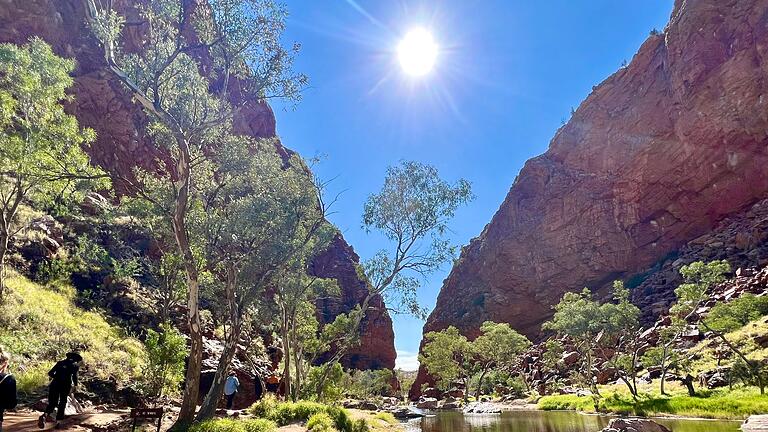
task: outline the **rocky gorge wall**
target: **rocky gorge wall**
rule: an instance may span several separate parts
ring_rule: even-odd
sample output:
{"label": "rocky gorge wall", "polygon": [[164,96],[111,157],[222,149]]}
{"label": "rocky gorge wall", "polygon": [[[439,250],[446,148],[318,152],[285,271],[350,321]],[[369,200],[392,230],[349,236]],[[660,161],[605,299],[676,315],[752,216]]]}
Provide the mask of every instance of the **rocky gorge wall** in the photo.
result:
{"label": "rocky gorge wall", "polygon": [[[541,324],[551,316],[551,308],[565,293],[587,287],[603,291],[614,279],[632,280],[634,300],[643,307],[648,321],[665,309],[676,284],[674,262],[682,246],[711,232],[724,218],[744,213],[768,192],[768,115],[766,95],[768,72],[768,0],[676,0],[670,21],[663,33],[650,35],[631,62],[597,86],[554,137],[545,153],[526,162],[493,219],[464,250],[442,287],[436,306],[423,329],[425,333],[453,325],[472,338],[484,320],[507,322],[530,337],[538,337]],[[762,235],[740,234],[743,248],[727,250],[722,241],[708,243],[709,256],[743,256],[756,262],[764,259],[762,253],[749,257],[750,242],[762,241]],[[410,393],[415,397],[428,376],[422,370]]]}
{"label": "rocky gorge wall", "polygon": [[[67,110],[77,117],[81,125],[93,128],[97,134],[97,139],[87,150],[93,161],[117,177],[130,177],[134,166],[152,167],[160,153],[143,131],[148,118],[115,79],[106,71],[102,52],[87,30],[82,0],[1,0],[0,5],[0,42],[25,43],[31,36],[39,36],[50,44],[58,55],[76,59],[77,67],[74,73],[73,99]],[[323,303],[321,317],[330,321],[339,313],[349,311],[364,294],[367,286],[353,271],[359,259],[340,235],[322,256],[318,257],[314,267],[317,276],[336,278],[344,295],[332,308]],[[368,312],[361,346],[343,360],[345,366],[362,369],[379,368],[393,368],[396,357],[391,319],[385,309]],[[266,138],[276,136],[275,117],[269,105],[261,101],[246,99],[246,106],[233,121],[239,133]],[[118,8],[132,18],[134,0],[114,1]],[[285,155],[291,152],[277,141],[275,150]],[[233,98],[248,97],[232,91]],[[193,4],[205,0],[185,0]]]}

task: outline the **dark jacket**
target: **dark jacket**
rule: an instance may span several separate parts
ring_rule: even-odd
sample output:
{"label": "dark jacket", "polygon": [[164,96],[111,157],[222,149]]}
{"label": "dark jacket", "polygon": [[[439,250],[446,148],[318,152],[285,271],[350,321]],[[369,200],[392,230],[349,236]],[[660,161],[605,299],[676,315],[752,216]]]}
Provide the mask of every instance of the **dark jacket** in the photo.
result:
{"label": "dark jacket", "polygon": [[77,387],[78,381],[78,373],[79,367],[72,360],[66,359],[56,363],[56,365],[47,373],[52,379],[52,384],[55,384],[61,387],[70,388],[73,384]]}
{"label": "dark jacket", "polygon": [[17,399],[17,387],[15,378],[9,374],[0,373],[0,411],[4,409],[11,409],[15,408],[18,402]]}

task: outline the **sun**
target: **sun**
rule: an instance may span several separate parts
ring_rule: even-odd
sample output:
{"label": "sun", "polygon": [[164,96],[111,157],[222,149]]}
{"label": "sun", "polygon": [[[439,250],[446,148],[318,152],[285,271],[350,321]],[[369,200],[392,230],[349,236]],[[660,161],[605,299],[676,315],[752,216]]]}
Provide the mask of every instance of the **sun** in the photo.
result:
{"label": "sun", "polygon": [[438,53],[438,47],[433,38],[432,34],[424,28],[416,28],[409,31],[398,44],[397,51],[400,64],[405,73],[412,76],[422,76],[427,74],[433,69]]}

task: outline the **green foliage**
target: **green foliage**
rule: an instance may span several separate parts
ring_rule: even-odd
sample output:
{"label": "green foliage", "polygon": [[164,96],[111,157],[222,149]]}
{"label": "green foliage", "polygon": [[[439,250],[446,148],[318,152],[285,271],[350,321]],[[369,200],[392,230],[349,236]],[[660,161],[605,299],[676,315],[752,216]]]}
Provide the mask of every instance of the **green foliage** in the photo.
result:
{"label": "green foliage", "polygon": [[64,112],[64,104],[73,99],[66,92],[73,82],[69,75],[74,69],[74,62],[56,56],[49,45],[39,38],[32,38],[27,45],[0,44],[0,217],[0,300],[4,297],[5,261],[9,244],[27,222],[20,220],[19,208],[22,202],[50,208],[65,200],[79,201],[89,187],[106,187],[109,183],[101,171],[91,166],[88,157],[81,147],[95,140],[93,130],[80,128],[76,118]]}
{"label": "green foliage", "polygon": [[[355,419],[352,424],[351,431],[352,432],[368,432],[372,431],[370,426],[366,420],[361,418]],[[392,425],[392,423],[386,422],[390,425]],[[387,430],[389,430],[388,427]]]}
{"label": "green foliage", "polygon": [[590,339],[597,335],[602,329],[601,311],[599,303],[592,299],[592,294],[586,287],[579,293],[569,292],[564,294],[563,298],[554,308],[555,312],[551,321],[546,322],[542,327],[545,330],[551,330],[563,335],[571,337],[578,340]]}
{"label": "green foliage", "polygon": [[265,398],[255,403],[250,409],[253,415],[273,421],[282,426],[295,422],[308,420],[315,415],[324,415],[316,421],[322,423],[325,415],[332,420],[332,426],[337,430],[341,432],[356,432],[354,423],[345,409],[312,401],[280,402],[272,397],[269,398]]}
{"label": "green foliage", "polygon": [[310,432],[335,432],[338,430],[335,429],[333,419],[326,413],[323,412],[312,415],[307,422],[306,427]]}
{"label": "green foliage", "polygon": [[768,297],[758,297],[752,294],[746,294],[727,303],[718,303],[711,309],[704,321],[710,329],[720,332],[728,332],[737,330],[750,322],[758,319],[768,314]]}
{"label": "green foliage", "polygon": [[337,361],[335,363],[328,365],[329,371],[322,383],[322,387],[318,391],[318,387],[324,375],[325,367],[311,367],[307,375],[306,382],[302,396],[306,398],[315,398],[321,393],[323,402],[334,402],[342,399],[344,392],[343,384],[344,380],[344,372],[342,367]]}
{"label": "green foliage", "polygon": [[708,292],[711,287],[725,280],[725,276],[730,270],[730,266],[727,261],[722,260],[706,263],[698,261],[682,267],[680,272],[686,282],[677,287],[675,291],[677,299],[677,303],[671,308],[671,312],[680,317],[686,317],[698,309],[699,305],[703,302],[708,299]]}
{"label": "green foliage", "polygon": [[466,380],[472,367],[473,347],[466,337],[460,334],[457,328],[451,326],[439,332],[430,332],[425,335],[425,344],[419,357],[420,364],[424,366],[429,373],[437,379],[437,386],[446,391],[453,381],[461,379]]}
{"label": "green foliage", "polygon": [[[748,363],[741,358],[736,358],[730,370],[730,376],[733,381],[738,382],[739,381],[748,386],[757,386],[764,385],[768,380],[768,368],[764,366],[764,360],[755,360],[748,358]],[[758,374],[760,379],[758,381]]]}
{"label": "green foliage", "polygon": [[601,304],[593,299],[590,291],[586,288],[580,293],[566,293],[560,302],[554,307],[555,313],[552,319],[543,325],[543,329],[552,330],[561,335],[571,337],[576,343],[576,349],[581,355],[579,369],[573,378],[592,389],[595,404],[600,396],[594,380],[594,359],[599,356],[607,359],[610,366],[616,368],[634,396],[637,395],[635,376],[636,372],[637,355],[639,351],[636,332],[640,329],[639,322],[640,310],[629,301],[629,291],[620,280],[613,283],[613,303]]}
{"label": "green foliage", "polygon": [[194,425],[188,430],[191,432],[272,432],[278,429],[274,422],[263,419],[249,419],[245,420],[227,419],[211,419]]}
{"label": "green foliage", "polygon": [[184,373],[184,363],[187,353],[185,338],[175,327],[168,323],[163,323],[159,332],[149,329],[146,336],[145,345],[148,357],[148,362],[144,371],[144,393],[152,397],[158,397],[162,395],[176,396],[179,391],[179,385],[183,379]]}
{"label": "green foliage", "polygon": [[480,330],[481,334],[472,342],[476,356],[475,358],[481,362],[492,363],[496,369],[509,370],[513,369],[518,361],[519,355],[531,346],[531,342],[527,338],[516,331],[507,323],[497,323],[490,321],[486,321],[481,326]]}
{"label": "green foliage", "polygon": [[462,178],[453,185],[440,178],[435,167],[412,161],[403,161],[397,166],[389,167],[381,191],[370,195],[364,204],[363,225],[367,231],[378,230],[389,240],[395,243],[394,254],[383,250],[364,263],[365,272],[377,294],[388,293],[388,305],[401,308],[418,316],[424,315],[416,299],[416,291],[420,285],[418,279],[401,272],[407,269],[422,275],[432,272],[455,255],[455,249],[445,237],[449,222],[458,208],[473,199],[470,183]]}
{"label": "green foliage", "polygon": [[390,392],[392,388],[390,384],[394,376],[393,371],[386,369],[380,370],[368,370],[364,371],[352,370],[349,373],[345,374],[343,386],[345,390],[346,395],[358,399],[365,399],[376,396],[383,396]]}
{"label": "green foliage", "polygon": [[0,307],[0,346],[14,354],[14,372],[17,377],[21,394],[28,394],[39,390],[48,383],[47,372],[54,363],[62,358],[66,352],[76,349],[81,351],[85,360],[83,371],[84,378],[115,379],[121,386],[134,382],[144,368],[146,355],[143,345],[137,340],[127,336],[119,329],[109,324],[98,311],[82,311],[74,303],[75,291],[70,287],[61,287],[56,290],[42,287],[19,276],[11,276],[8,281],[11,292],[5,304]]}
{"label": "green foliage", "polygon": [[394,425],[398,424],[398,421],[392,413],[388,412],[379,412],[374,415],[374,419],[381,420],[387,423],[387,424]]}

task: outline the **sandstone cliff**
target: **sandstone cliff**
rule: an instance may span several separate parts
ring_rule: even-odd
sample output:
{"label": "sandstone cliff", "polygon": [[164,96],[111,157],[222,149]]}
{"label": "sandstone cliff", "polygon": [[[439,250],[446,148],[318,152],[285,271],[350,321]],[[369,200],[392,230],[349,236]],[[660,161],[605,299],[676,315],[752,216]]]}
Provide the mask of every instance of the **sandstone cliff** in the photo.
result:
{"label": "sandstone cliff", "polygon": [[[651,277],[684,244],[707,233],[724,217],[741,213],[768,192],[768,114],[766,96],[768,72],[768,0],[677,0],[668,26],[663,33],[650,36],[629,64],[595,87],[570,120],[556,134],[545,154],[527,161],[495,216],[478,237],[470,242],[445,281],[434,310],[423,330],[427,332],[454,325],[472,337],[484,320],[506,321],[529,336],[537,337],[541,323],[551,315],[551,307],[566,292],[588,287],[602,290],[613,280],[635,278],[634,286],[650,280],[633,294],[651,316],[650,304],[663,308],[675,281]],[[411,391],[414,396],[426,378],[423,370]]]}
{"label": "sandstone cliff", "polygon": [[[77,117],[81,124],[93,128],[97,133],[97,140],[87,150],[95,162],[115,175],[130,176],[135,165],[150,167],[159,153],[142,131],[147,122],[146,116],[105,69],[101,51],[85,26],[83,3],[79,0],[5,0],[0,2],[0,42],[24,43],[32,36],[39,36],[51,44],[58,55],[76,59],[75,83],[72,91],[75,97],[68,110]],[[337,278],[344,296],[332,310],[324,306],[323,318],[332,319],[339,313],[349,311],[365,291],[365,285],[354,270],[359,258],[340,236],[332,244],[327,252],[319,258],[316,266],[318,276]],[[361,347],[345,359],[346,366],[364,369],[385,367],[393,369],[395,361],[394,336],[390,317],[383,311],[369,313],[365,323],[366,332]],[[276,135],[274,114],[268,104],[253,99],[234,121],[238,132],[257,137],[272,137]],[[115,1],[130,17],[133,0]],[[275,150],[286,155],[291,151],[277,143]],[[235,91],[233,97],[244,97]],[[193,3],[200,0],[186,0]]]}

